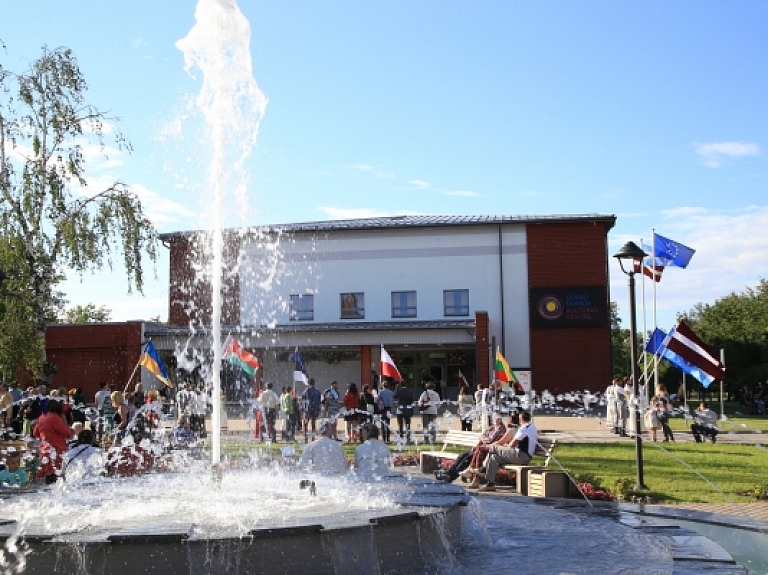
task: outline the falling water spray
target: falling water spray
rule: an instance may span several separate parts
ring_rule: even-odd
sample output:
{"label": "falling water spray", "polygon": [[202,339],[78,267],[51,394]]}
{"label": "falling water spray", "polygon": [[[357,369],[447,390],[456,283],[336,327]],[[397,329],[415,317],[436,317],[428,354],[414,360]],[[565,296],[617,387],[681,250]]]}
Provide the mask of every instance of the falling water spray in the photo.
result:
{"label": "falling water spray", "polygon": [[250,50],[250,25],[240,10],[235,0],[199,0],[195,12],[196,23],[185,38],[178,41],[176,45],[184,54],[185,70],[192,73],[195,67],[203,74],[202,86],[196,102],[206,121],[211,149],[211,157],[208,176],[208,187],[213,199],[210,279],[212,288],[212,313],[211,324],[213,361],[212,372],[212,465],[216,468],[220,464],[221,415],[221,383],[220,379],[222,352],[221,332],[222,286],[224,239],[223,233],[225,200],[233,194],[237,204],[236,212],[245,213],[247,176],[244,165],[256,141],[260,121],[268,101],[253,77]]}

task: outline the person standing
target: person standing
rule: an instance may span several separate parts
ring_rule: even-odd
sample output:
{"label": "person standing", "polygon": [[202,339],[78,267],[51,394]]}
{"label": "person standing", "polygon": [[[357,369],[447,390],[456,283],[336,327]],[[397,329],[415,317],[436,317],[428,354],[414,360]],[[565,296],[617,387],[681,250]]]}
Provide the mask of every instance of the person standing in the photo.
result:
{"label": "person standing", "polygon": [[382,379],[381,384],[381,388],[379,392],[377,400],[378,404],[379,416],[381,423],[381,433],[383,442],[387,443],[390,442],[391,436],[390,424],[392,408],[393,408],[393,394],[389,383],[386,379]]}
{"label": "person standing", "polygon": [[656,388],[656,397],[661,406],[658,413],[658,417],[664,436],[663,442],[675,442],[674,436],[670,426],[669,425],[669,414],[671,406],[671,400],[666,388],[663,384],[659,384]]}
{"label": "person standing", "polygon": [[437,407],[440,401],[439,395],[434,391],[435,385],[433,381],[427,381],[425,390],[421,395],[418,403],[421,414],[423,430],[423,434],[425,442],[435,443],[437,432]]}
{"label": "person standing", "polygon": [[356,429],[359,424],[359,401],[360,395],[355,383],[349,383],[343,399],[343,403],[346,411],[345,415],[346,429],[346,439],[348,443],[356,442]]}
{"label": "person standing", "polygon": [[11,427],[11,422],[13,418],[13,398],[5,384],[0,384],[0,427]]}
{"label": "person standing", "polygon": [[309,434],[310,426],[313,436],[317,434],[316,427],[316,422],[321,410],[322,396],[321,392],[316,387],[315,380],[311,377],[308,381],[308,386],[302,395],[302,399],[306,402],[305,433],[305,441],[309,442]]}
{"label": "person standing", "polygon": [[401,439],[408,443],[411,439],[411,420],[413,413],[413,407],[414,399],[412,391],[403,383],[399,382],[393,395],[393,399],[396,405],[395,410],[396,417],[398,424],[398,432]]}
{"label": "person standing", "polygon": [[114,413],[111,408],[111,404],[110,395],[111,391],[107,382],[103,381],[99,383],[99,390],[95,395],[95,405],[98,412],[98,421],[96,431],[96,439],[100,442],[103,436],[111,432],[111,417]]}
{"label": "person standing", "polygon": [[337,430],[338,426],[337,422],[342,404],[340,393],[338,387],[339,386],[338,381],[332,381],[330,387],[323,393],[323,400],[325,405],[326,413],[329,419],[330,429],[328,433],[328,437],[335,440],[338,440],[338,434]]}
{"label": "person standing", "polygon": [[267,428],[267,432],[272,442],[276,442],[276,428],[277,410],[280,404],[280,400],[276,393],[273,390],[273,384],[268,382],[265,389],[260,396],[259,400],[264,410],[265,420]]}
{"label": "person standing", "polygon": [[40,457],[40,466],[37,472],[37,478],[45,480],[46,485],[56,482],[60,472],[64,455],[67,451],[67,441],[74,433],[68,425],[63,415],[63,405],[59,400],[49,400],[46,413],[40,416],[34,430],[34,436],[42,440],[39,451]]}
{"label": "person standing", "polygon": [[286,441],[294,441],[296,428],[295,421],[295,414],[293,402],[289,387],[284,387],[281,394],[280,399],[281,408],[285,416],[285,426],[283,434]]}
{"label": "person standing", "polygon": [[473,421],[473,416],[475,405],[475,401],[467,383],[462,383],[459,388],[458,397],[458,413],[461,423],[461,431],[472,431]]}

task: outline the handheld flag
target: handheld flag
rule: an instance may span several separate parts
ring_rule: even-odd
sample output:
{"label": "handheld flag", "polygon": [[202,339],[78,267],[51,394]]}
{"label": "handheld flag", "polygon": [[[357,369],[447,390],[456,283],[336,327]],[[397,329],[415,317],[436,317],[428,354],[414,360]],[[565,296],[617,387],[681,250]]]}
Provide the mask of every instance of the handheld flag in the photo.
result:
{"label": "handheld flag", "polygon": [[308,385],[309,378],[308,378],[306,365],[301,356],[297,348],[296,347],[293,356],[295,363],[294,377],[294,381],[302,382],[306,385]]}
{"label": "handheld flag", "polygon": [[466,378],[460,369],[458,372],[458,379],[460,384],[469,387],[469,384]]}
{"label": "handheld flag", "polygon": [[654,239],[653,252],[651,255],[660,260],[658,263],[662,263],[667,266],[686,268],[695,252],[696,251],[680,243],[664,237],[658,234],[654,233]]}
{"label": "handheld flag", "polygon": [[231,364],[239,367],[250,376],[253,377],[260,366],[259,359],[242,347],[230,334],[225,341],[222,352],[222,360],[228,361]]}
{"label": "handheld flag", "polygon": [[495,359],[495,372],[494,377],[497,381],[504,382],[513,382],[517,381],[514,375],[513,375],[507,362],[501,353],[499,348],[497,347]]}
{"label": "handheld flag", "polygon": [[404,381],[394,362],[382,345],[381,350],[380,375],[383,377],[388,377],[400,382]]}
{"label": "handheld flag", "polygon": [[173,383],[169,380],[166,368],[151,340],[146,343],[144,351],[140,357],[139,364],[143,366],[154,375],[164,384],[169,387],[173,387]]}

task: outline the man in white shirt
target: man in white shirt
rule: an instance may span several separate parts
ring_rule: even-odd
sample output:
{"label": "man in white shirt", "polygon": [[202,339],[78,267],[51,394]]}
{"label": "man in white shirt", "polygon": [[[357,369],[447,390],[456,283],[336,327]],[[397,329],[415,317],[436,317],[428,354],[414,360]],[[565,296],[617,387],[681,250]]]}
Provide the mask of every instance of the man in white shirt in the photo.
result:
{"label": "man in white shirt", "polygon": [[273,390],[273,384],[268,382],[265,389],[259,397],[259,401],[264,409],[264,414],[267,427],[267,431],[272,441],[276,443],[276,430],[277,410],[280,404],[280,400],[278,396]]}
{"label": "man in white shirt", "polygon": [[522,412],[520,416],[521,423],[510,443],[511,430],[490,448],[487,460],[485,476],[488,482],[483,486],[478,491],[495,491],[494,480],[499,467],[505,465],[529,465],[538,443],[538,431],[531,421],[530,413]]}
{"label": "man in white shirt", "polygon": [[300,461],[301,466],[311,471],[326,474],[337,474],[346,473],[349,469],[348,463],[343,451],[341,443],[329,437],[331,430],[331,425],[329,421],[324,421],[319,425],[320,438],[306,445],[303,450]]}

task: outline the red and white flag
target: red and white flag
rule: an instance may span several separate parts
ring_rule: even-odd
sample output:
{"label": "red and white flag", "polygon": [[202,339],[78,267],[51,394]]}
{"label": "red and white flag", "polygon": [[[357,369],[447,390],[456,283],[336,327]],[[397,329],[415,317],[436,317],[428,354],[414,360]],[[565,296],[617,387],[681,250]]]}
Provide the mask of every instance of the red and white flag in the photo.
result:
{"label": "red and white flag", "polygon": [[394,362],[382,345],[381,352],[380,375],[383,377],[388,377],[400,382],[404,381]]}
{"label": "red and white flag", "polygon": [[459,383],[465,385],[469,386],[469,384],[466,378],[460,369],[458,372],[458,377]]}
{"label": "red and white flag", "polygon": [[640,273],[642,268],[642,273],[656,282],[660,282],[664,268],[664,266],[660,265],[641,265],[639,258],[634,261],[634,273]]}
{"label": "red and white flag", "polygon": [[723,380],[725,376],[725,367],[706,345],[683,320],[680,320],[675,329],[671,330],[664,341],[664,346],[707,374],[714,380]]}

